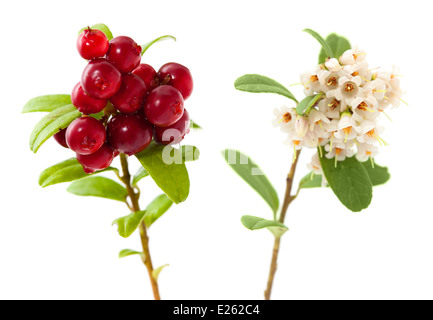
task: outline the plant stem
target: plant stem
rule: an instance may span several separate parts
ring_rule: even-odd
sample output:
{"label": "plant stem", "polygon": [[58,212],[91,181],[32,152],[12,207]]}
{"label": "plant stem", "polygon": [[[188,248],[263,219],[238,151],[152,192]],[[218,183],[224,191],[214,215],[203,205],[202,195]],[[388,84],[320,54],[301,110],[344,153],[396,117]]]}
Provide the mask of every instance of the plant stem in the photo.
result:
{"label": "plant stem", "polygon": [[[290,172],[287,176],[286,181],[286,189],[285,196],[279,220],[280,223],[284,223],[285,218],[290,204],[297,196],[291,194],[293,183],[293,181],[298,161],[301,150],[296,151],[296,156],[291,166]],[[270,270],[268,278],[267,287],[265,291],[265,300],[270,300],[274,279],[277,269],[277,263],[280,247],[281,237],[275,237],[272,257],[271,262]]]}
{"label": "plant stem", "polygon": [[[141,240],[143,251],[143,262],[146,267],[148,271],[149,276],[155,300],[161,300],[160,296],[159,291],[157,280],[153,276],[153,266],[150,253],[149,246],[149,238],[147,234],[147,229],[145,223],[141,221],[139,228]],[[131,184],[131,175],[130,175],[127,157],[125,154],[120,154],[123,175],[120,180],[125,184],[132,207],[134,212],[140,211],[139,200],[139,193],[136,193],[134,189]]]}

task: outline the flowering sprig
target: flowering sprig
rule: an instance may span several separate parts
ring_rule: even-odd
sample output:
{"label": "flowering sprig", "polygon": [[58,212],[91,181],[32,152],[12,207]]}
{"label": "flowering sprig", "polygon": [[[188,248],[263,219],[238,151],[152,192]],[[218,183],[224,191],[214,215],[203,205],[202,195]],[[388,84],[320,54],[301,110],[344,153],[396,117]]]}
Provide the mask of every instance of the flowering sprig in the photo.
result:
{"label": "flowering sprig", "polygon": [[[378,165],[373,161],[381,146],[387,145],[382,136],[383,128],[380,124],[381,113],[386,116],[385,109],[399,106],[403,92],[400,86],[398,69],[394,66],[390,69],[370,68],[366,60],[366,52],[350,45],[347,39],[334,33],[325,39],[312,29],[303,30],[315,37],[322,46],[318,64],[312,71],[303,73],[301,77],[305,98],[300,101],[286,88],[278,82],[267,77],[255,74],[248,74],[236,79],[235,88],[242,91],[258,93],[275,93],[285,96],[297,104],[293,107],[285,106],[275,109],[273,125],[281,130],[287,137],[285,141],[293,150],[292,165],[286,179],[287,185],[283,205],[279,205],[277,192],[263,174],[255,174],[249,169],[258,167],[247,157],[238,151],[226,150],[226,162],[269,203],[271,199],[276,198],[277,206],[271,206],[275,218],[271,220],[250,216],[243,216],[242,223],[250,230],[267,228],[275,235],[275,241],[265,299],[270,299],[279,251],[281,238],[288,229],[284,224],[286,214],[289,206],[302,189],[322,187],[330,187],[342,204],[352,211],[357,212],[367,208],[371,203],[373,192],[373,186],[384,184],[390,177],[387,168]],[[292,194],[293,181],[300,153],[303,148],[313,148],[318,150],[307,165],[311,173],[302,178],[296,193]],[[238,158],[230,156],[236,152]]]}

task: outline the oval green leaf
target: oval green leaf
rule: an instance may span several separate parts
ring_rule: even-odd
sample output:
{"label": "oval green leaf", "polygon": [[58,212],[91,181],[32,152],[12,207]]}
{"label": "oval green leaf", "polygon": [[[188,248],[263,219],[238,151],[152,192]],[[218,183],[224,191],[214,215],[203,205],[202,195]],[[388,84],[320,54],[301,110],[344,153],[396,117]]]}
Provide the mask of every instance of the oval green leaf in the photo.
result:
{"label": "oval green leaf", "polygon": [[150,175],[149,174],[143,167],[141,167],[134,176],[133,179],[132,184],[133,186],[137,186],[138,182],[142,180],[144,178]]}
{"label": "oval green leaf", "polygon": [[169,199],[164,193],[156,198],[147,206],[145,215],[144,220],[145,223],[148,228],[166,212],[173,204],[173,200]]}
{"label": "oval green leaf", "polygon": [[241,218],[242,223],[247,229],[252,230],[258,230],[266,228],[273,233],[275,237],[280,237],[289,230],[288,227],[283,224],[276,221],[271,220],[267,220],[263,218],[252,216],[246,215]]}
{"label": "oval green leaf", "polygon": [[72,104],[71,100],[71,96],[66,94],[59,94],[55,95],[47,95],[41,96],[34,98],[27,102],[23,108],[22,113],[39,112],[51,112],[59,108]]}
{"label": "oval green leaf", "polygon": [[137,158],[143,167],[149,174],[155,182],[168,197],[176,204],[180,203],[186,200],[189,194],[190,182],[187,169],[183,160],[181,151],[170,146],[165,146],[152,143],[148,148],[136,155]]}
{"label": "oval green leaf", "polygon": [[279,200],[277,192],[268,179],[263,173],[262,171],[249,157],[237,150],[226,149],[222,153],[226,161],[235,172],[248,184],[265,200],[272,210],[275,218],[279,207]]}
{"label": "oval green leaf", "polygon": [[142,46],[142,50],[141,54],[144,55],[145,52],[154,44],[158,42],[170,39],[176,41],[176,38],[173,36],[169,35],[165,35],[160,37],[159,37],[143,45]]}
{"label": "oval green leaf", "polygon": [[169,264],[167,264],[162,266],[161,266],[157,268],[152,271],[152,277],[156,280],[154,281],[158,281],[158,278],[161,272],[164,268],[169,266]]}
{"label": "oval green leaf", "polygon": [[78,111],[75,106],[71,105],[66,106],[62,107],[55,110],[50,113],[43,118],[41,120],[34,128],[31,134],[30,139],[30,147],[33,152],[36,153],[42,144],[51,137],[58,132],[68,127],[70,123],[81,116],[81,112]]}
{"label": "oval green leaf", "polygon": [[138,252],[130,249],[125,249],[119,252],[119,259],[134,255],[138,255],[142,256],[143,254],[142,252]]}
{"label": "oval green leaf", "polygon": [[[71,158],[67,160],[50,167],[44,170],[40,175],[39,180],[39,185],[45,188],[45,187],[61,183],[73,181],[80,179],[91,176],[84,172],[82,165],[78,162],[76,158]],[[106,171],[117,171],[117,169],[112,167],[107,168],[107,169],[93,173],[96,174]]]}
{"label": "oval green leaf", "polygon": [[355,157],[347,158],[343,161],[338,161],[335,167],[335,159],[328,159],[325,157],[321,157],[320,160],[324,174],[327,180],[329,185],[342,204],[352,211],[357,212],[367,208],[370,204],[372,199],[372,183],[366,170],[364,167]]}
{"label": "oval green leaf", "polygon": [[296,108],[296,112],[300,115],[308,114],[310,110],[322,96],[323,94],[324,93],[319,93],[319,94],[312,96],[308,96],[298,103],[297,107]]}
{"label": "oval green leaf", "polygon": [[[327,36],[326,41],[329,46],[331,49],[335,57],[338,58],[346,51],[351,49],[351,45],[348,39],[345,38],[335,33],[332,33]],[[322,48],[319,55],[319,64],[325,63],[328,58],[328,55],[323,48]]]}
{"label": "oval green leaf", "polygon": [[370,179],[373,186],[377,186],[385,184],[390,178],[391,177],[387,167],[383,167],[378,165],[374,162],[373,166],[371,162],[367,161],[368,162],[363,162],[361,163],[364,167],[368,174]]}
{"label": "oval green leaf", "polygon": [[302,178],[299,184],[299,188],[301,189],[314,188],[322,187],[322,175],[314,174],[311,172]]}
{"label": "oval green leaf", "polygon": [[323,37],[315,31],[310,29],[304,29],[303,31],[308,33],[311,35],[321,44],[322,48],[326,54],[328,58],[333,58],[335,57],[333,51],[329,45]]}
{"label": "oval green leaf", "polygon": [[114,181],[108,178],[96,176],[92,176],[75,182],[70,185],[67,191],[73,194],[80,196],[91,196],[98,197],[120,201],[125,203],[127,195],[127,191],[125,187]]}
{"label": "oval green leaf", "polygon": [[[92,29],[96,29],[102,31],[107,37],[108,41],[112,40],[113,38],[112,32],[110,30],[107,25],[100,23],[101,24],[96,24],[90,27]],[[80,28],[79,34],[82,34],[80,33],[89,27],[85,27],[81,29]]]}
{"label": "oval green leaf", "polygon": [[268,77],[256,74],[248,74],[241,77],[236,80],[234,85],[237,90],[254,93],[273,93],[281,95],[286,97],[296,102],[298,102],[294,95],[286,88],[282,85],[276,81]]}
{"label": "oval green leaf", "polygon": [[130,215],[116,219],[113,223],[113,226],[115,223],[118,227],[118,232],[121,237],[126,238],[127,238],[133,234],[143,220],[146,212],[144,211],[137,211],[139,212],[131,213]]}

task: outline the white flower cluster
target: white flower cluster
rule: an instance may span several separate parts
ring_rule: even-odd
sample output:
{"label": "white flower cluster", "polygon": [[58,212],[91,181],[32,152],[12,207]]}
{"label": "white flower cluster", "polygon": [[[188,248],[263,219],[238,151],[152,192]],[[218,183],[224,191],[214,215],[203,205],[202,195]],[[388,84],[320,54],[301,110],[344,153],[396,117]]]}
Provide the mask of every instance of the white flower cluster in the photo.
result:
{"label": "white flower cluster", "polygon": [[[283,107],[274,111],[276,118],[273,123],[289,136],[288,142],[296,151],[304,147],[315,148],[319,147],[321,153],[324,146],[326,158],[335,158],[336,163],[356,154],[357,160],[364,162],[378,154],[378,146],[386,143],[380,138],[383,128],[378,125],[378,117],[390,106],[397,107],[400,103],[402,92],[398,75],[398,70],[394,67],[389,71],[377,68],[369,69],[364,51],[357,49],[352,49],[347,51],[338,59],[333,58],[316,67],[313,72],[308,72],[301,75],[301,82],[304,87],[304,92],[307,96],[320,95],[319,99],[306,115],[302,116],[298,115],[295,108]],[[317,153],[308,166],[316,173],[321,174],[321,167]]]}

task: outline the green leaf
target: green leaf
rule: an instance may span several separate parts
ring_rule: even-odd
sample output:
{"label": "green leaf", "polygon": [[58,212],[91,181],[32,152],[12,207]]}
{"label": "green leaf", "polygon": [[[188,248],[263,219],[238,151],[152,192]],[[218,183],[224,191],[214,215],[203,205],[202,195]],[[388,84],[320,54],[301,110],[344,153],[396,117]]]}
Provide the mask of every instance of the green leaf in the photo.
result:
{"label": "green leaf", "polygon": [[276,81],[268,77],[256,74],[248,74],[241,77],[236,80],[234,85],[237,90],[254,93],[273,93],[277,94],[282,95],[296,102],[298,102],[294,95],[286,88],[282,85]]}
{"label": "green leaf", "polygon": [[127,191],[125,187],[114,181],[108,178],[97,176],[89,177],[75,182],[70,185],[67,191],[73,194],[80,196],[92,196],[115,200],[125,202],[127,195]]}
{"label": "green leaf", "polygon": [[190,122],[190,128],[198,130],[200,130],[203,128],[200,126],[192,120]]}
{"label": "green leaf", "polygon": [[126,238],[127,238],[133,234],[136,229],[137,229],[144,218],[146,211],[139,211],[137,212],[131,213],[130,215],[116,219],[113,223],[114,224],[112,225],[117,224],[118,228],[118,232],[121,237]]}
{"label": "green leaf", "polygon": [[320,160],[324,174],[327,180],[329,185],[342,204],[352,211],[358,212],[366,208],[370,205],[372,198],[372,184],[366,169],[355,157],[347,158],[343,161],[338,161],[335,167],[335,159],[328,159],[325,157],[321,157]]}
{"label": "green leaf", "polygon": [[186,200],[189,194],[190,182],[187,169],[183,160],[182,157],[181,151],[170,146],[165,146],[154,143],[143,151],[136,155],[141,164],[155,182],[172,201],[177,204]]}
{"label": "green leaf", "polygon": [[252,230],[257,230],[266,228],[270,230],[276,237],[280,237],[289,230],[288,227],[283,224],[276,221],[263,219],[263,218],[252,216],[246,215],[241,218],[242,223],[247,229]]}
{"label": "green leaf", "polygon": [[308,114],[310,110],[322,96],[323,94],[324,93],[319,93],[319,94],[312,96],[308,96],[298,103],[296,110],[299,116],[300,115]]}
{"label": "green leaf", "polygon": [[313,171],[302,178],[299,184],[299,188],[313,188],[322,187],[322,175],[317,174],[313,174]]}
{"label": "green leaf", "polygon": [[161,266],[153,270],[152,275],[153,278],[157,281],[159,276],[161,272],[165,267],[169,266],[169,264],[167,264],[162,266]]}
{"label": "green leaf", "polygon": [[328,58],[333,58],[335,57],[333,51],[325,39],[319,34],[313,30],[309,29],[304,29],[303,31],[308,33],[311,35],[321,44],[322,48],[326,54]]}
{"label": "green leaf", "polygon": [[148,205],[146,209],[146,213],[144,219],[145,223],[148,228],[158,219],[173,205],[173,201],[168,198],[164,193],[156,198]]}
{"label": "green leaf", "polygon": [[190,145],[185,145],[180,148],[180,149],[182,153],[182,157],[184,162],[188,162],[195,161],[199,160],[200,154],[200,152],[198,148],[194,146]]}
{"label": "green leaf", "polygon": [[[185,145],[181,147],[182,157],[182,158],[184,162],[195,161],[199,159],[200,153],[200,152],[197,147],[189,145]],[[142,166],[138,171],[133,178],[132,185],[135,186],[137,185],[139,181],[148,176],[149,176],[149,174]]]}
{"label": "green leaf", "polygon": [[61,107],[72,104],[71,100],[71,96],[66,94],[59,94],[55,95],[49,95],[41,96],[34,98],[27,102],[23,108],[22,113],[39,112],[51,112]]}
{"label": "green leaf", "polygon": [[142,256],[143,254],[142,252],[138,252],[130,249],[125,249],[119,252],[119,259],[134,255],[138,255]]}
{"label": "green leaf", "polygon": [[42,144],[52,136],[63,129],[67,128],[71,122],[80,117],[81,117],[81,113],[72,105],[68,105],[57,109],[53,111],[44,117],[34,128],[31,134],[30,139],[30,147],[33,152],[36,153]]}
{"label": "green leaf", "polygon": [[[349,41],[345,38],[335,33],[332,33],[327,36],[326,41],[331,49],[335,57],[338,58],[346,51],[351,49],[351,45]],[[322,48],[319,55],[319,64],[325,63],[328,58],[328,55],[323,48]]]}
{"label": "green leaf", "polygon": [[138,182],[142,180],[144,178],[150,175],[149,174],[143,167],[141,167],[134,176],[133,179],[132,184],[133,186],[137,186]]}
{"label": "green leaf", "polygon": [[176,38],[170,35],[164,35],[166,36],[162,36],[155,39],[154,40],[143,45],[142,46],[142,50],[141,54],[144,55],[144,54],[149,48],[149,47],[158,42],[166,40],[171,39],[175,41],[176,41]]}
{"label": "green leaf", "polygon": [[363,165],[367,172],[373,186],[376,186],[385,184],[390,178],[391,177],[387,167],[383,167],[378,165],[374,162],[374,168],[371,163],[371,162],[366,161],[368,162],[362,162],[361,164]]}
{"label": "green leaf", "polygon": [[[53,185],[65,182],[69,182],[91,176],[84,172],[82,165],[78,162],[76,158],[71,158],[67,160],[50,167],[44,170],[41,174],[39,178],[39,185],[44,188]],[[96,174],[106,171],[117,171],[117,168],[110,167],[106,169],[93,173]]]}
{"label": "green leaf", "polygon": [[[107,37],[108,41],[112,40],[113,38],[112,32],[110,30],[107,25],[100,23],[101,24],[96,24],[90,27],[92,29],[96,29],[102,31]],[[85,27],[81,29],[80,28],[79,34],[82,34],[80,33],[89,27]]]}
{"label": "green leaf", "polygon": [[247,156],[236,150],[225,149],[222,153],[226,161],[237,174],[248,184],[268,203],[274,214],[274,220],[279,207],[279,200],[278,195],[271,183],[258,166]]}

